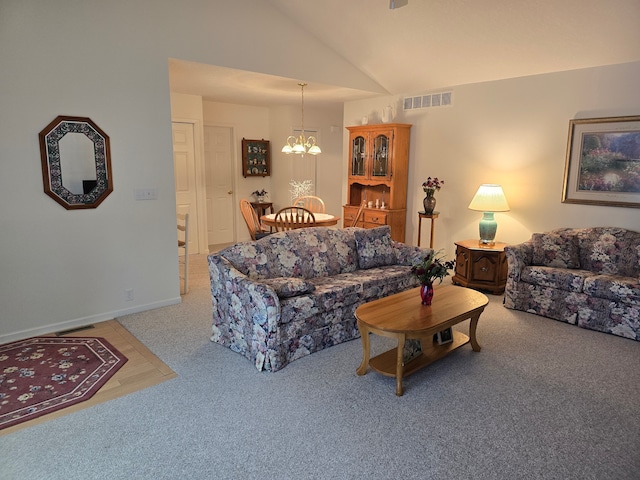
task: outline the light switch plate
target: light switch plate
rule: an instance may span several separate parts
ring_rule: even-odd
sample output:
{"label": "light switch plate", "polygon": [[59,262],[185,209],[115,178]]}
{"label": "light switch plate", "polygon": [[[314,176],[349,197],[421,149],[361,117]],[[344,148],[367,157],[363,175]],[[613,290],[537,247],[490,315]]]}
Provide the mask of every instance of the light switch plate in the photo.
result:
{"label": "light switch plate", "polygon": [[134,190],[135,200],[157,200],[157,190],[154,188],[138,188]]}

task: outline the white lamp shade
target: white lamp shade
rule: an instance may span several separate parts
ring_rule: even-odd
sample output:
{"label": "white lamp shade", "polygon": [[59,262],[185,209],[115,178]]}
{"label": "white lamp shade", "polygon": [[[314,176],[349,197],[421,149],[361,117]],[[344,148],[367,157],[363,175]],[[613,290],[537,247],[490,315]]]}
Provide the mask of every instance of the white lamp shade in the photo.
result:
{"label": "white lamp shade", "polygon": [[479,188],[468,207],[469,209],[484,212],[505,212],[510,210],[501,185],[493,184],[482,184]]}
{"label": "white lamp shade", "polygon": [[321,153],[321,149],[316,145],[314,145],[309,149],[308,153],[312,155],[317,155]]}

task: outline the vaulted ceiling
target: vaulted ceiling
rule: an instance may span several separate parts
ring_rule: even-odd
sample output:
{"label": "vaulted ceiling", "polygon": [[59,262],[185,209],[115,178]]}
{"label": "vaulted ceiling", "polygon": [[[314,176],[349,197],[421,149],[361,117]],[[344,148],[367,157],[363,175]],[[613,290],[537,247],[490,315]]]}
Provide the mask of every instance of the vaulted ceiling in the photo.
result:
{"label": "vaulted ceiling", "polygon": [[[381,87],[376,93],[330,85],[314,85],[305,90],[305,101],[312,103],[341,103],[348,100],[374,96],[384,92],[391,94],[412,94],[465,84],[613,64],[640,61],[640,0],[411,0],[400,8],[390,9],[388,0],[264,0],[297,25],[352,64]],[[196,94],[213,101],[259,105],[287,104],[299,101],[299,90],[292,89],[293,79],[177,60],[170,61],[171,88],[173,92]]]}

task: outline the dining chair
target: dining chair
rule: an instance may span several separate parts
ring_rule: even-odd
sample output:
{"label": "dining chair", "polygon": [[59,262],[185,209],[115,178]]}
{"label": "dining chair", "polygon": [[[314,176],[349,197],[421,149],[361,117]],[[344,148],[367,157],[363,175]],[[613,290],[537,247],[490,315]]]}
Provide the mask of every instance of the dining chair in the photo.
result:
{"label": "dining chair", "polygon": [[296,206],[290,206],[279,210],[275,216],[275,227],[276,231],[285,231],[295,229],[315,226],[315,217],[312,211],[305,208]]}
{"label": "dining chair", "polygon": [[249,201],[245,199],[240,199],[240,206],[241,212],[246,223],[252,240],[256,240],[270,234],[270,233],[261,223],[255,210]]}
{"label": "dining chair", "polygon": [[352,221],[350,227],[356,227],[360,217],[362,216],[366,203],[364,202],[363,201],[359,208],[356,215]]}
{"label": "dining chair", "polygon": [[[183,271],[178,274],[182,281],[181,288],[181,294],[186,294],[188,291],[189,257],[189,213],[184,214],[177,214],[178,247],[178,253],[179,269]],[[180,255],[181,248],[183,250],[184,256]]]}
{"label": "dining chair", "polygon": [[320,197],[314,196],[300,196],[292,202],[293,206],[297,206],[305,208],[310,211],[314,213],[326,213],[326,208],[324,202]]}

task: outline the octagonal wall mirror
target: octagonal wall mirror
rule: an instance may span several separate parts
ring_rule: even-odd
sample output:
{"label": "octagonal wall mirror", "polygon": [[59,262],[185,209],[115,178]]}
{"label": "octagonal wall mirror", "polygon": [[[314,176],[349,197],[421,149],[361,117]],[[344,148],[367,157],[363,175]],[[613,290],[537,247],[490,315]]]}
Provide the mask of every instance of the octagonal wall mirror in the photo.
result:
{"label": "octagonal wall mirror", "polygon": [[67,209],[81,209],[96,208],[113,190],[109,137],[88,117],[58,116],[39,133],[44,188],[44,192]]}

